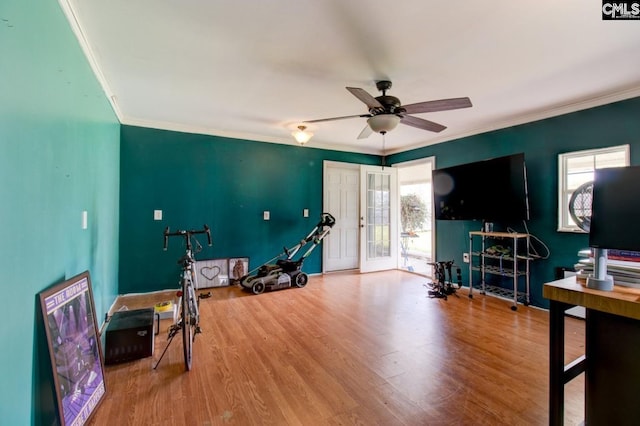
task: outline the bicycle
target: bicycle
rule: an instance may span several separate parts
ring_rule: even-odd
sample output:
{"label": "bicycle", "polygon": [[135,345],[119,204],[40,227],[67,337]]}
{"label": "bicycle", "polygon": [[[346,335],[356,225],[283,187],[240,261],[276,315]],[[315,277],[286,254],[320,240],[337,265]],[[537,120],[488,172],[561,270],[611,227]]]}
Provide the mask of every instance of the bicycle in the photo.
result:
{"label": "bicycle", "polygon": [[[168,226],[164,232],[164,251],[168,249],[168,237],[179,236],[184,238],[186,245],[186,252],[178,261],[182,268],[180,276],[180,289],[177,293],[178,299],[179,315],[168,331],[168,342],[154,369],[156,369],[176,334],[181,331],[183,338],[183,347],[186,371],[190,371],[192,367],[193,347],[195,335],[201,333],[199,322],[199,299],[211,297],[211,293],[196,295],[197,279],[193,246],[191,240],[194,235],[207,234],[208,246],[212,245],[210,229],[206,224],[202,230],[181,230],[171,233]],[[196,253],[203,249],[195,237]]]}

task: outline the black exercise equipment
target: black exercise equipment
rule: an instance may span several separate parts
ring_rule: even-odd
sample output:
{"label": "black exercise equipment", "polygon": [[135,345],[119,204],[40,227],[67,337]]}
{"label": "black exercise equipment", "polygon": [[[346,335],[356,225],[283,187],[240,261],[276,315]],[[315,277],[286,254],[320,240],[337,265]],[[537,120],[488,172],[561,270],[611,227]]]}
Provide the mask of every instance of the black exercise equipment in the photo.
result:
{"label": "black exercise equipment", "polygon": [[[461,270],[452,260],[450,261],[441,261],[428,263],[433,266],[436,280],[427,284],[430,289],[427,295],[431,298],[442,298],[446,300],[448,295],[455,295],[457,298],[456,290],[462,287]],[[452,269],[455,265],[456,269],[457,286],[453,286]]]}

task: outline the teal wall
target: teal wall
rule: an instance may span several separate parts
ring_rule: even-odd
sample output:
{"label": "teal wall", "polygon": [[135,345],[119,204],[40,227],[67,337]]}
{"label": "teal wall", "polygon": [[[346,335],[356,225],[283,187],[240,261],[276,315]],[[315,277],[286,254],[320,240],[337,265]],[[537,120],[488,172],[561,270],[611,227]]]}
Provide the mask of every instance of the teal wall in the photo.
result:
{"label": "teal wall", "polygon": [[[117,295],[119,172],[119,124],[57,2],[32,0],[1,0],[0,5],[0,191],[0,263],[3,304],[0,314],[0,378],[0,423],[8,425],[52,424],[55,418],[52,377],[37,294],[52,285],[86,270],[91,271],[96,307],[100,319]],[[88,210],[88,230],[81,230],[81,213]]]}
{"label": "teal wall", "polygon": [[[446,143],[405,152],[390,156],[387,161],[392,164],[435,155],[437,168],[444,167],[516,153],[524,151],[527,168],[531,219],[528,223],[529,231],[546,244],[552,253],[549,259],[532,262],[531,286],[532,303],[539,306],[549,306],[542,296],[542,284],[555,278],[555,267],[573,266],[577,259],[577,251],[588,246],[588,236],[584,234],[561,233],[557,231],[558,154],[573,151],[625,144],[631,145],[631,165],[640,164],[640,97],[599,107],[464,138]],[[480,222],[436,221],[437,255],[439,260],[455,259],[457,264],[466,266],[462,261],[462,253],[469,250],[468,231],[480,229]],[[468,271],[463,266],[463,283],[468,284]],[[523,224],[513,224],[516,231],[525,232]],[[541,255],[544,251],[539,245],[534,245]],[[477,188],[488,191],[492,188]]]}
{"label": "teal wall", "polygon": [[[319,221],[322,210],[322,173],[324,160],[369,164],[379,164],[380,158],[376,156],[315,149],[310,147],[275,144],[126,126],[121,127],[121,155],[120,262],[119,289],[121,293],[177,288],[178,267],[176,260],[182,255],[183,245],[178,239],[170,239],[168,252],[163,251],[163,229],[168,226],[172,229],[200,229],[207,223],[212,229],[213,247],[207,247],[205,238],[198,239],[205,249],[196,258],[201,259],[236,257],[250,257],[250,269],[254,269],[282,252],[284,246],[291,247],[307,235]],[[303,270],[309,273],[321,272],[321,249],[317,248],[305,262]],[[163,210],[163,221],[153,221],[153,210]],[[271,219],[264,222],[262,213],[270,210]],[[309,218],[301,217],[304,207],[310,210]]]}

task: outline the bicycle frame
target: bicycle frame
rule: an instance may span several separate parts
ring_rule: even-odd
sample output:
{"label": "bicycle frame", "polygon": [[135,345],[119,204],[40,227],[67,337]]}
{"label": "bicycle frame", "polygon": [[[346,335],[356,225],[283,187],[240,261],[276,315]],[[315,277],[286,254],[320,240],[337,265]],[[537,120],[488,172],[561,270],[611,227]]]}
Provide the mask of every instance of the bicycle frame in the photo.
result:
{"label": "bicycle frame", "polygon": [[187,371],[191,370],[192,365],[193,345],[196,334],[200,332],[199,325],[199,314],[197,297],[195,291],[195,284],[196,276],[194,267],[195,259],[194,260],[191,253],[188,249],[185,257],[182,274],[180,296],[179,300],[180,312],[177,325],[182,332],[185,364]]}
{"label": "bicycle frame", "polygon": [[195,261],[191,239],[194,234],[207,234],[209,247],[212,245],[210,230],[208,226],[204,225],[204,230],[181,230],[171,233],[167,227],[164,232],[164,248],[166,251],[168,244],[168,238],[171,236],[180,236],[185,239],[186,247],[185,253],[178,261],[182,268],[180,280],[180,289],[177,294],[178,298],[179,314],[175,322],[169,328],[169,339],[167,345],[154,369],[155,369],[160,362],[173,338],[181,330],[183,339],[183,348],[186,371],[191,371],[193,355],[193,343],[196,335],[201,332],[199,324],[199,298],[210,297],[210,293],[207,295],[196,295],[197,281],[197,276],[194,265]]}

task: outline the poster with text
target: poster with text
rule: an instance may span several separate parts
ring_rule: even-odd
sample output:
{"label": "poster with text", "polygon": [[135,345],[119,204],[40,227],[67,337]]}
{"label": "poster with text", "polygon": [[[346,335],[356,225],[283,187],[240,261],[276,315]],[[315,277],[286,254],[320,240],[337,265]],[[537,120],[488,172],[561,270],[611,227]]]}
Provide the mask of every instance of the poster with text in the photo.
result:
{"label": "poster with text", "polygon": [[106,393],[103,363],[89,273],[85,272],[40,293],[40,297],[52,366],[58,405],[58,412],[61,425],[82,425],[88,420]]}

